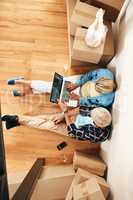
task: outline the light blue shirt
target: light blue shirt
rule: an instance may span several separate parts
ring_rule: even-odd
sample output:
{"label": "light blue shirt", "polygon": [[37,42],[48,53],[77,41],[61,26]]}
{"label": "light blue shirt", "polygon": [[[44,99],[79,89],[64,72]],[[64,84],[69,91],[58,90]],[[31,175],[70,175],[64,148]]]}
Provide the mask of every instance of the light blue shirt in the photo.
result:
{"label": "light blue shirt", "polygon": [[[115,94],[115,92],[110,92],[112,93],[107,93],[103,94],[101,93],[100,95],[93,97],[82,97],[81,95],[80,100],[80,105],[90,106],[92,105],[108,107],[111,106],[114,100]],[[114,76],[112,72],[110,70],[102,68],[95,70],[82,75],[81,76],[76,82],[76,84],[80,87],[86,83],[86,82],[90,81],[95,82],[101,78],[104,77],[108,78],[112,80],[114,80]]]}
{"label": "light blue shirt", "polygon": [[75,121],[75,125],[78,129],[79,128],[85,125],[92,124],[93,126],[93,121],[91,117],[89,116],[83,116],[80,114],[78,115],[77,116]]}

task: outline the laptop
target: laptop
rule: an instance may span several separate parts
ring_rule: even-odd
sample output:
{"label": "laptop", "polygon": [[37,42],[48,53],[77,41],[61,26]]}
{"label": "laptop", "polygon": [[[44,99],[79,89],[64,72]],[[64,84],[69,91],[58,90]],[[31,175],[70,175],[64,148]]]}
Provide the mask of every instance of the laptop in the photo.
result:
{"label": "laptop", "polygon": [[[78,103],[78,102],[79,101],[75,100],[70,99],[69,92],[67,89],[67,84],[71,82],[72,81],[69,81],[69,78],[65,78],[59,74],[55,72],[53,80],[52,91],[51,90],[50,102],[55,103],[59,100],[66,103],[69,107],[77,107]],[[80,91],[80,88],[76,88],[78,89],[73,90],[74,93],[78,95],[79,95]],[[71,78],[70,76],[70,80],[73,80]]]}

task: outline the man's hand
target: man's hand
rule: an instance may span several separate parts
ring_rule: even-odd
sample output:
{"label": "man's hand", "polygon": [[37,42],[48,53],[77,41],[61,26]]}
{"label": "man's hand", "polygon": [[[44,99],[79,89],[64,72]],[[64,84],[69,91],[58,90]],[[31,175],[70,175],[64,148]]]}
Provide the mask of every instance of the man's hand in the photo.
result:
{"label": "man's hand", "polygon": [[66,87],[69,92],[70,92],[77,88],[78,86],[76,84],[72,83],[68,83]]}
{"label": "man's hand", "polygon": [[67,108],[67,104],[64,102],[59,101],[58,104],[62,112],[66,112],[68,107]]}
{"label": "man's hand", "polygon": [[53,117],[53,120],[55,124],[58,124],[64,120],[64,115],[61,113],[57,114],[57,115]]}
{"label": "man's hand", "polygon": [[73,93],[68,94],[70,95],[70,99],[79,101],[80,100],[80,96],[72,92]]}

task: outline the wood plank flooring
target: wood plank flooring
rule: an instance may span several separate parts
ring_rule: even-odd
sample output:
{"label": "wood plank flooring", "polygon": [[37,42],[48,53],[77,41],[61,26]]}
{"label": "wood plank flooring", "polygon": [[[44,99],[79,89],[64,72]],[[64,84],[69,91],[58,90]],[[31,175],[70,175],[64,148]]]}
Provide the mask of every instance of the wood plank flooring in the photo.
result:
{"label": "wood plank flooring", "polygon": [[[0,3],[0,88],[2,112],[4,114],[16,114],[31,113],[38,114],[43,113],[60,112],[56,106],[49,103],[49,97],[45,96],[36,96],[30,95],[23,98],[16,98],[12,97],[12,91],[17,86],[10,87],[6,85],[6,80],[12,76],[23,76],[28,79],[32,79],[51,80],[55,71],[64,75],[67,75],[81,72],[81,70],[70,70],[70,74],[64,71],[64,66],[68,65],[68,42],[67,31],[66,8],[65,1],[61,0],[1,0]],[[88,142],[80,142],[67,137],[62,137],[46,131],[40,131],[25,127],[19,127],[8,131],[4,130],[7,164],[8,172],[15,172],[29,169],[37,157],[45,157],[47,164],[67,164],[72,162],[73,153],[75,149],[83,149],[81,150],[95,153],[98,149],[99,145],[91,144]],[[69,144],[63,151],[59,151],[56,149],[56,145],[64,140]]]}

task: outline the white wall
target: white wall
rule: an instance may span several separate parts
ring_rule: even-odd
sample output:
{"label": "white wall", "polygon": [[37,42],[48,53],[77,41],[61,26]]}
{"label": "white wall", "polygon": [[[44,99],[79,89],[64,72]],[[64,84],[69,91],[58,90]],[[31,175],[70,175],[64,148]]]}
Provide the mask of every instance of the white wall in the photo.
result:
{"label": "white wall", "polygon": [[112,199],[117,200],[133,200],[133,0],[132,0],[128,8],[125,16],[123,20],[121,25],[118,43],[118,47],[117,54],[113,62],[115,63],[116,77],[118,84],[118,90],[116,95],[115,102],[113,108],[113,131],[111,140],[106,142],[102,144],[102,153],[104,158],[108,163],[108,181],[110,184],[112,192]]}

